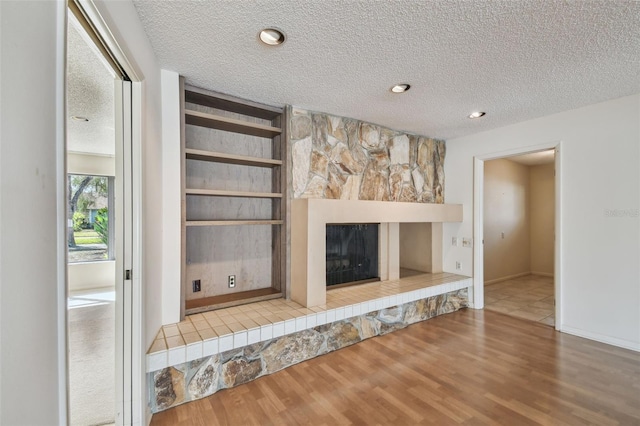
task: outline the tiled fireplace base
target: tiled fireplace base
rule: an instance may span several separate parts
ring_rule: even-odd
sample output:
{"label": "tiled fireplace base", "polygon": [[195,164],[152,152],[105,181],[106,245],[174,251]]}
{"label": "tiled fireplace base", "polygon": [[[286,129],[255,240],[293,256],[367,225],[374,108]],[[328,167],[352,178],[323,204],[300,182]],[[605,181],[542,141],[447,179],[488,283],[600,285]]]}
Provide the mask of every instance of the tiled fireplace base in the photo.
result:
{"label": "tiled fireplace base", "polygon": [[467,288],[471,285],[470,280],[460,276],[458,281],[447,279],[445,284],[424,288],[340,308],[342,317],[336,317],[335,313],[338,309],[326,311],[325,321],[317,321],[317,313],[313,313],[316,323],[307,320],[306,326],[277,337],[260,341],[147,372],[147,377],[150,393],[150,409],[155,413],[177,405],[211,395],[219,390],[239,385],[298,363],[356,343],[368,338],[388,333],[418,322],[468,306]]}

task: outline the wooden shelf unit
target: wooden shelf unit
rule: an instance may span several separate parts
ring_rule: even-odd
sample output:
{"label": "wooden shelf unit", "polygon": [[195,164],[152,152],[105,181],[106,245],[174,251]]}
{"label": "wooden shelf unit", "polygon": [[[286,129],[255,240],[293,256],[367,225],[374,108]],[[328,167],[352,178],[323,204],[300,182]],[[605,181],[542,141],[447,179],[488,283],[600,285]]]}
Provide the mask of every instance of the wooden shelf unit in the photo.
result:
{"label": "wooden shelf unit", "polygon": [[285,222],[282,220],[212,220],[208,221],[186,221],[186,227],[205,226],[225,226],[248,225],[281,225]]}
{"label": "wooden shelf unit", "polygon": [[[287,283],[286,262],[287,221],[286,170],[286,109],[252,102],[186,85],[183,76],[180,80],[181,102],[182,227],[182,316],[199,312],[285,296]],[[247,248],[252,251],[255,245],[271,248],[270,286],[256,284],[256,288],[241,282],[236,290],[221,288],[220,281],[228,274],[243,276],[260,273],[252,270],[229,272],[228,259],[220,262],[226,269],[218,273],[218,262],[208,257],[209,262],[204,270],[211,271],[217,281],[206,293],[208,297],[198,298],[191,296],[191,280],[201,279],[203,289],[214,281],[213,276],[199,276],[200,272],[190,272],[191,264],[188,254],[201,258],[213,254],[196,252],[209,244],[224,244],[225,238],[211,236],[218,229],[227,233],[238,229],[238,235],[247,236],[239,231],[250,225],[264,230],[254,238],[264,238]],[[264,191],[270,183],[261,178],[256,191],[228,189],[246,187],[247,183],[236,185],[231,181],[222,181],[223,188],[210,187],[206,174],[216,175],[209,180],[219,184],[223,176],[244,176],[264,169],[258,176],[271,175],[270,190]],[[271,204],[270,213],[263,207],[255,211],[250,209],[238,218],[236,211],[224,204],[217,204],[230,197],[234,199],[261,200]],[[196,146],[187,139],[187,126],[195,126],[215,130],[210,133],[199,133],[200,137],[210,138],[205,141],[206,149]],[[270,158],[263,158],[264,152],[239,152],[253,140],[265,141],[270,144]],[[224,132],[225,141],[233,141],[233,154],[217,147],[219,133]],[[195,208],[193,202],[189,203],[190,197],[206,197],[210,200],[194,214],[188,209]],[[194,185],[199,188],[188,188],[189,173],[205,173]],[[244,171],[224,172],[225,167],[242,167]],[[232,259],[244,268],[244,258],[240,252],[240,257]],[[215,206],[216,214],[207,214],[207,207]],[[231,249],[236,257],[239,249],[235,245]],[[188,238],[195,238],[199,246]],[[230,244],[238,243],[232,238]],[[267,242],[264,235],[270,235]],[[254,253],[247,253],[248,259]]]}
{"label": "wooden shelf unit", "polygon": [[279,128],[252,123],[216,115],[189,110],[185,110],[185,116],[186,124],[190,124],[215,129],[254,136],[271,138],[280,135],[281,129]]}
{"label": "wooden shelf unit", "polygon": [[216,162],[221,163],[241,165],[257,167],[265,167],[270,168],[282,165],[282,160],[269,159],[265,158],[253,157],[216,152],[193,149],[186,148],[185,151],[186,159],[193,160]]}
{"label": "wooden shelf unit", "polygon": [[238,197],[253,198],[282,198],[282,193],[265,193],[242,191],[216,190],[198,189],[185,189],[185,195],[208,196]]}

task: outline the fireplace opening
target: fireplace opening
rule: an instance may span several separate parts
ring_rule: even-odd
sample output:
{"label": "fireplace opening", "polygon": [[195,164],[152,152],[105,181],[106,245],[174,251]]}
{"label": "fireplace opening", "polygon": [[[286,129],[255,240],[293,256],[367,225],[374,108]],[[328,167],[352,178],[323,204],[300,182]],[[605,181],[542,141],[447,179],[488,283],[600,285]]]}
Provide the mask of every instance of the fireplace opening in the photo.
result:
{"label": "fireplace opening", "polygon": [[379,263],[378,258],[379,252],[378,247],[379,241],[378,232],[379,224],[326,224],[326,287],[348,285],[374,281],[379,281]]}

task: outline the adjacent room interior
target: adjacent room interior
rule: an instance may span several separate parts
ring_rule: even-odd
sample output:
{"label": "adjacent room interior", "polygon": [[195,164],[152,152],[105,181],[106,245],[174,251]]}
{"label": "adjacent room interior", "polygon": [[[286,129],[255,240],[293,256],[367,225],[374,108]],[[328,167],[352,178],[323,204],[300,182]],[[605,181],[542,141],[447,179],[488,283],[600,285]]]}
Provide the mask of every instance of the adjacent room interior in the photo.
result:
{"label": "adjacent room interior", "polygon": [[67,128],[67,168],[68,180],[67,201],[69,220],[67,232],[68,240],[68,284],[69,424],[74,425],[99,425],[115,423],[116,377],[116,290],[116,249],[114,229],[115,191],[116,176],[114,73],[74,14],[70,14],[68,27],[67,84],[68,113]]}
{"label": "adjacent room interior", "polygon": [[554,326],[555,305],[554,272],[555,202],[555,160],[554,149],[487,161],[484,165],[484,285],[485,309],[492,310]]}

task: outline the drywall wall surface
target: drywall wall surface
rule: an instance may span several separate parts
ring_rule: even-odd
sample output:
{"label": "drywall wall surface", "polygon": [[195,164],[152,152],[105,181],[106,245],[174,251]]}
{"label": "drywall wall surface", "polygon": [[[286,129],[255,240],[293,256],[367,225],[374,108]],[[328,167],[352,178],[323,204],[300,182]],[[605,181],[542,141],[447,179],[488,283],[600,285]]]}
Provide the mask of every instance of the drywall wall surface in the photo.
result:
{"label": "drywall wall surface", "polygon": [[116,276],[115,261],[100,261],[98,262],[88,262],[70,263],[68,266],[68,291],[72,292],[90,290],[102,288],[114,288]]}
{"label": "drywall wall surface", "polygon": [[485,161],[484,177],[484,282],[530,273],[530,233],[529,170],[527,166],[505,159]]}
{"label": "drywall wall surface", "polygon": [[65,175],[63,170],[64,128],[64,72],[63,61],[65,25],[65,2],[0,2],[0,99],[0,182],[0,291],[0,425],[29,425],[66,424],[64,361],[65,355],[61,344],[64,340],[64,264],[60,253],[64,243],[62,232],[64,212],[59,201],[64,200]]}
{"label": "drywall wall surface", "polygon": [[115,157],[102,155],[94,155],[81,153],[67,152],[67,172],[71,174],[79,174],[105,176],[115,176]]}
{"label": "drywall wall surface", "polygon": [[399,235],[400,251],[399,256],[400,268],[405,268],[419,271],[432,272],[432,223],[399,223]]}
{"label": "drywall wall surface", "polygon": [[[543,145],[556,144],[560,145],[558,177],[561,183],[559,228],[555,231],[562,248],[558,254],[561,261],[560,275],[555,278],[561,283],[560,320],[558,326],[560,330],[624,347],[640,350],[640,271],[638,263],[640,256],[640,228],[638,211],[640,204],[640,93],[549,116],[447,141],[447,160],[445,164],[447,203],[463,203],[464,221],[460,224],[444,224],[443,241],[450,241],[453,236],[473,235],[473,181],[474,157],[499,158],[502,153],[524,152]],[[445,253],[444,271],[455,272],[455,261],[461,259],[464,275],[471,275],[473,251],[463,247],[448,247]]]}
{"label": "drywall wall surface", "polygon": [[530,270],[533,274],[554,275],[554,269],[555,193],[554,163],[529,167],[530,197],[530,251],[531,255]]}

